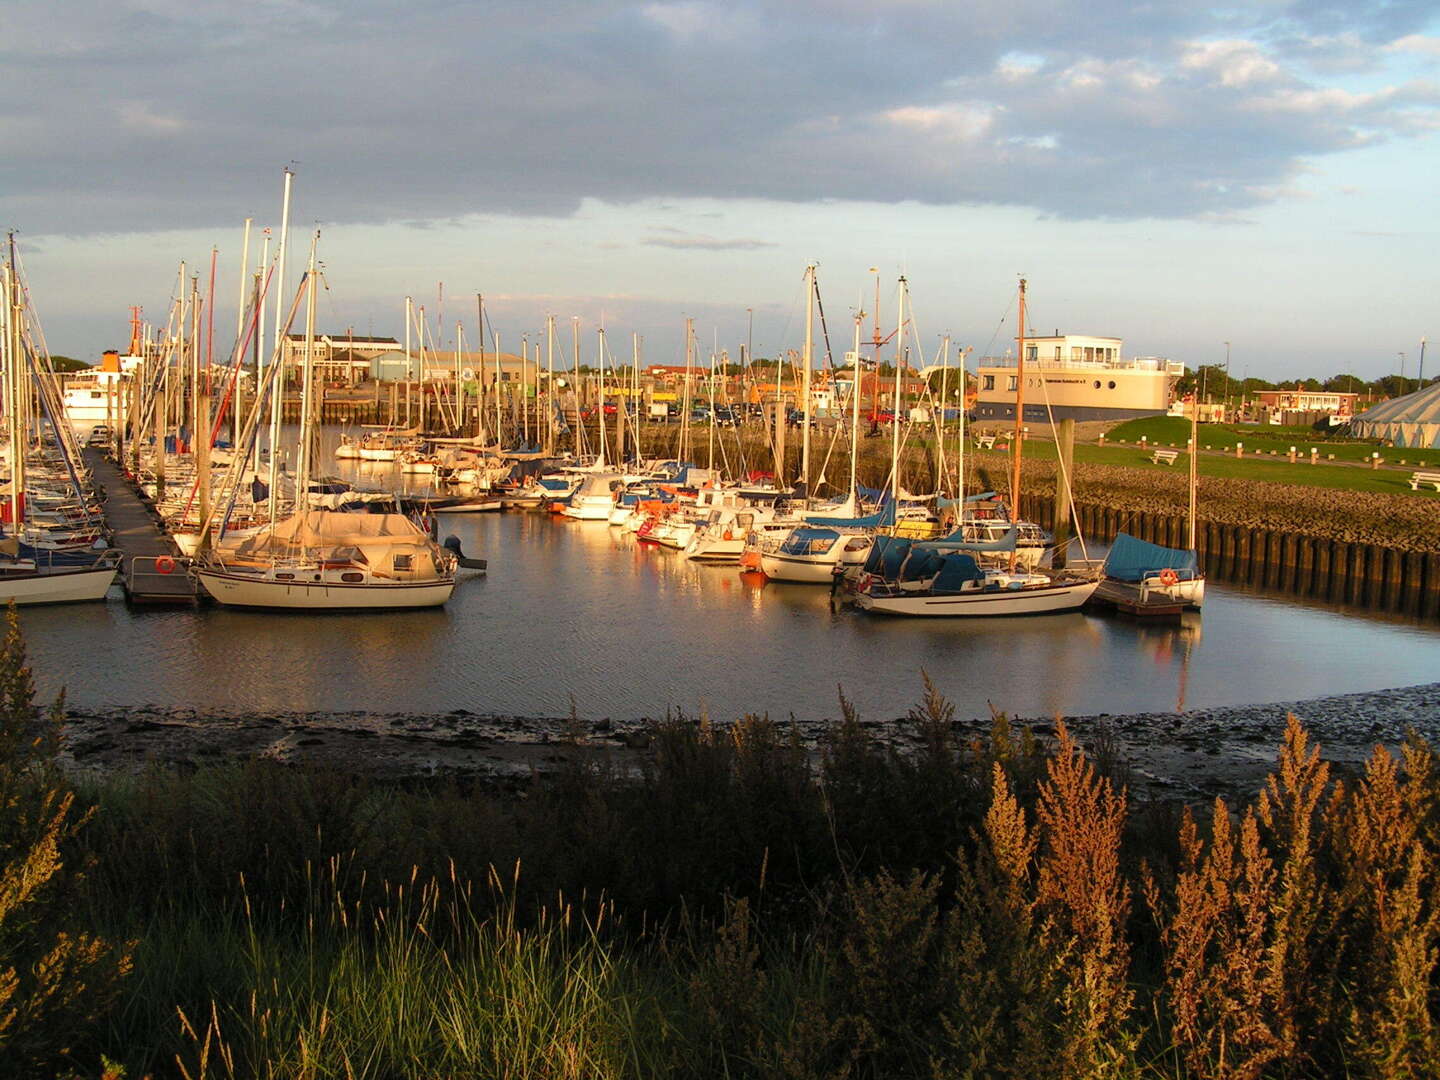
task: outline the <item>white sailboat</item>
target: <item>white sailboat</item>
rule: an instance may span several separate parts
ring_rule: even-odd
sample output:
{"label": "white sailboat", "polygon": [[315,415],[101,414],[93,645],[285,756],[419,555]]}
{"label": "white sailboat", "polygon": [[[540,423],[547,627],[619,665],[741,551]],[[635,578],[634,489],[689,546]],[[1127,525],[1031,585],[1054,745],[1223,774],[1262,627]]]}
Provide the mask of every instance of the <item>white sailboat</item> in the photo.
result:
{"label": "white sailboat", "polygon": [[[31,363],[42,359],[28,352],[24,323],[26,314],[11,235],[9,259],[2,266],[3,302],[0,306],[0,372],[3,376],[3,400],[8,438],[8,533],[0,542],[0,604],[32,605],[104,600],[118,570],[120,553],[110,550],[91,558],[74,550],[92,541],[90,532],[59,528],[53,532],[70,534],[70,542],[35,535],[26,529],[31,491],[27,481],[27,451],[30,446],[29,417],[34,399],[32,392],[35,388],[29,375]],[[59,428],[64,414],[52,413],[52,428],[57,438],[64,438]],[[67,470],[66,487],[78,488],[73,471]],[[21,536],[34,541],[28,554],[21,547]],[[74,563],[60,553],[67,550],[74,552]]]}
{"label": "white sailboat", "polygon": [[[1028,571],[1018,564],[1013,542],[1018,530],[1011,529],[1009,565],[1002,569],[981,569],[972,552],[976,546],[958,538],[908,545],[893,574],[871,575],[858,587],[854,601],[861,609],[878,614],[914,616],[965,616],[976,617],[1058,613],[1079,609],[1095,591],[1099,580],[1077,576]],[[1011,492],[1013,504],[1018,507],[1021,487],[1025,327],[1025,280],[1021,278],[1019,292],[1016,424]]]}
{"label": "white sailboat", "polygon": [[[310,265],[301,286],[307,293],[306,347],[302,370],[301,424],[296,488],[299,505],[295,514],[245,538],[221,537],[207,550],[204,543],[215,521],[209,519],[201,539],[203,555],[194,572],[205,592],[222,604],[255,608],[293,610],[362,610],[442,606],[454,591],[456,559],[402,513],[349,513],[307,509],[302,498],[309,486],[313,446],[314,341],[316,233],[312,240]],[[263,402],[263,393],[257,396],[255,414],[247,424],[247,434],[253,434]],[[273,374],[280,367],[278,352],[270,373],[270,393],[281,392]]]}

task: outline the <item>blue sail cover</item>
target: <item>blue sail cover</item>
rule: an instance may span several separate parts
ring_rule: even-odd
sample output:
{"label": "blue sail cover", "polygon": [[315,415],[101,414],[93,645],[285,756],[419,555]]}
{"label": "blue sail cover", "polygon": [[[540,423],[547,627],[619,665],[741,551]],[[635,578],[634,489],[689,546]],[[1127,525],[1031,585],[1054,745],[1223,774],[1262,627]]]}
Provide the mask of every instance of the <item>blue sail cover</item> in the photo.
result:
{"label": "blue sail cover", "polygon": [[811,517],[807,519],[811,524],[831,527],[854,528],[873,528],[886,527],[895,524],[896,517],[895,504],[887,500],[877,513],[862,517],[846,518]]}
{"label": "blue sail cover", "polygon": [[867,557],[864,567],[864,572],[880,576],[883,580],[892,581],[896,579],[901,565],[909,554],[912,541],[906,538],[882,535],[876,537]]}
{"label": "blue sail cover", "polygon": [[916,545],[917,550],[949,552],[954,551],[989,552],[1007,552],[1016,550],[1020,531],[1018,526],[1013,526],[998,540],[987,542],[966,541],[963,536],[963,528],[937,540],[921,542]]}
{"label": "blue sail cover", "polygon": [[1198,561],[1194,551],[1168,548],[1150,543],[1122,532],[1117,534],[1104,565],[1105,576],[1121,581],[1138,583],[1146,574],[1168,568],[1194,575],[1198,572]]}
{"label": "blue sail cover", "polygon": [[[966,496],[964,500],[967,504],[995,498],[997,493],[993,491],[987,491]],[[951,499],[941,496],[937,496],[937,506],[942,509],[953,506],[958,505],[961,500]]]}
{"label": "blue sail cover", "polygon": [[936,593],[961,591],[964,585],[970,582],[983,582],[984,574],[980,569],[972,556],[965,554],[952,554],[944,557],[941,567],[932,585],[932,591]]}

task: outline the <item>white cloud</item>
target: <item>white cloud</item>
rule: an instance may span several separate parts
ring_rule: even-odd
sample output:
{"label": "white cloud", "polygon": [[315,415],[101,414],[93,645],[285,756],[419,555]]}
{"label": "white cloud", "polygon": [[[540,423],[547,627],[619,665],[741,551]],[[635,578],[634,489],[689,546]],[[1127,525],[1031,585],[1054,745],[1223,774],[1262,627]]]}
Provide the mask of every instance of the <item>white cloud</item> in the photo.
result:
{"label": "white cloud", "polygon": [[116,110],[122,125],[133,131],[149,134],[166,135],[178,133],[184,129],[186,125],[180,117],[170,114],[157,111],[148,103],[140,101],[129,101],[119,103]]}
{"label": "white cloud", "polygon": [[1417,34],[1411,34],[1400,38],[1386,46],[1387,51],[1418,54],[1428,56],[1440,57],[1440,37]]}
{"label": "white cloud", "polygon": [[725,12],[715,6],[695,0],[680,0],[672,3],[651,3],[640,9],[643,15],[678,38],[689,39],[704,35],[708,36],[725,27]]}
{"label": "white cloud", "polygon": [[1238,88],[1273,82],[1282,77],[1282,69],[1253,42],[1241,40],[1193,42],[1185,48],[1181,58],[1181,66],[1186,69],[1210,75],[1225,87]]}
{"label": "white cloud", "polygon": [[943,139],[969,142],[983,138],[994,127],[995,111],[993,106],[981,103],[957,103],[939,106],[903,106],[884,112],[884,119],[894,127]]}

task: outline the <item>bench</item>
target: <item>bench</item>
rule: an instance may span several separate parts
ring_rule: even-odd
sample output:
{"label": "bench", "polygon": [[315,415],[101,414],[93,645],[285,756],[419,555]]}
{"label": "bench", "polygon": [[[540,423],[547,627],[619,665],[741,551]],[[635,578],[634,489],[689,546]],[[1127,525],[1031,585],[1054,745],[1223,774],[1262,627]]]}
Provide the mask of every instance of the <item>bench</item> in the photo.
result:
{"label": "bench", "polygon": [[1173,465],[1178,456],[1179,451],[1172,449],[1156,449],[1152,455],[1152,462],[1158,464]]}
{"label": "bench", "polygon": [[1418,491],[1422,485],[1431,485],[1440,493],[1440,471],[1417,471],[1412,474],[1409,482],[1412,489]]}
{"label": "bench", "polygon": [[990,450],[994,448],[997,436],[992,433],[987,435],[977,435],[975,438],[975,445],[979,448]]}

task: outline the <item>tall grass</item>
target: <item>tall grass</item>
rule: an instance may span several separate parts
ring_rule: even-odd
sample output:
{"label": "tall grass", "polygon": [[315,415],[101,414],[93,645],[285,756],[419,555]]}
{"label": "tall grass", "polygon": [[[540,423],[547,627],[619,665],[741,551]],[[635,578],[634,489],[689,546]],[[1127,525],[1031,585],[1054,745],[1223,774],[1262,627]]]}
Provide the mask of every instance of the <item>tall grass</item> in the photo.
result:
{"label": "tall grass", "polygon": [[213,1080],[247,1077],[1173,1077],[1435,1077],[1440,1066],[1440,769],[1429,746],[1412,737],[1397,756],[1380,747],[1353,781],[1333,777],[1309,734],[1292,719],[1271,778],[1250,805],[1208,812],[1131,803],[1114,739],[1093,732],[1093,758],[1061,723],[1048,743],[997,715],[987,738],[961,739],[948,704],[928,684],[903,740],[881,741],[850,705],[817,758],[782,724],[757,716],[726,725],[676,716],[654,727],[650,754],[638,774],[581,765],[515,793],[433,783],[395,784],[258,763],[103,780],[72,794],[53,770],[53,740],[9,737],[39,723],[14,629],[0,672],[0,699],[23,724],[0,729],[0,805],[6,863],[0,867],[0,1059],[7,1075],[117,1075],[106,1054],[133,1075]]}

